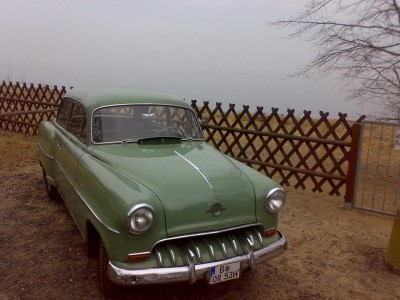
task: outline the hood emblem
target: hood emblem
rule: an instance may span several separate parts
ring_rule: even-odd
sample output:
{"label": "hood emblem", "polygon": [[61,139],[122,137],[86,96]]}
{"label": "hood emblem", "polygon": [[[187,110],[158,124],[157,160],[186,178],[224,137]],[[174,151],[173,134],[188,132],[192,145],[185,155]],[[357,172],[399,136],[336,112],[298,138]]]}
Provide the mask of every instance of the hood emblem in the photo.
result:
{"label": "hood emblem", "polygon": [[209,207],[210,207],[206,212],[210,213],[214,216],[216,217],[221,215],[223,210],[227,209],[225,208],[224,208],[220,202],[215,202],[217,203],[209,203]]}

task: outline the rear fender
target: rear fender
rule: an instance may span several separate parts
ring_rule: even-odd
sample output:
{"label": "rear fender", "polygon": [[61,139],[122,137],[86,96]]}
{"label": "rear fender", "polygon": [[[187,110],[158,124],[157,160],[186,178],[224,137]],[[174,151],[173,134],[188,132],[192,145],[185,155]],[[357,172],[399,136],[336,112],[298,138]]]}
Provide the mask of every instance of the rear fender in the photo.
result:
{"label": "rear fender", "polygon": [[56,129],[52,121],[45,121],[40,124],[37,137],[37,142],[38,154],[41,166],[43,167],[46,173],[50,178],[55,179],[55,165],[56,145],[54,142],[56,134]]}

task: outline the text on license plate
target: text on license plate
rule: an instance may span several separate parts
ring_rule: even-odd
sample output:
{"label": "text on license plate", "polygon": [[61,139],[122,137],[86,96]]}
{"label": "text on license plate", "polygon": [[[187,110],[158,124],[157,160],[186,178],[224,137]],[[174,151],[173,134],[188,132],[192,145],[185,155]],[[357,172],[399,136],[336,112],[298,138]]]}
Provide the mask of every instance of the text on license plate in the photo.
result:
{"label": "text on license plate", "polygon": [[239,278],[240,274],[240,264],[238,261],[237,263],[233,263],[211,267],[209,273],[209,279],[208,283],[213,284]]}

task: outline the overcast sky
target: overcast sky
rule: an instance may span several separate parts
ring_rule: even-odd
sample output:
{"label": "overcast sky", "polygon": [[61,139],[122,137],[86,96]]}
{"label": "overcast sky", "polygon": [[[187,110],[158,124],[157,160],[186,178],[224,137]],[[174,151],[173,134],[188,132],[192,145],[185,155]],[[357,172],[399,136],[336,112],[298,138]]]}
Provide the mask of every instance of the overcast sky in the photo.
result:
{"label": "overcast sky", "polygon": [[304,109],[312,110],[314,114],[321,110],[329,112],[331,117],[337,116],[337,112],[346,112],[353,116],[368,112],[366,107],[344,100],[346,96],[335,77],[317,81],[306,79],[283,79],[312,57],[311,46],[307,41],[282,39],[289,32],[266,26],[268,22],[291,16],[301,10],[304,0],[172,0],[168,1],[104,0],[89,1],[77,0],[60,1],[48,0],[1,0],[2,8],[0,12],[0,80],[25,81],[29,83],[73,86],[93,84],[112,84],[136,86],[162,91],[187,99],[250,105],[252,111],[262,105],[267,113],[271,107],[278,107],[283,114],[287,108],[294,108],[299,115]]}

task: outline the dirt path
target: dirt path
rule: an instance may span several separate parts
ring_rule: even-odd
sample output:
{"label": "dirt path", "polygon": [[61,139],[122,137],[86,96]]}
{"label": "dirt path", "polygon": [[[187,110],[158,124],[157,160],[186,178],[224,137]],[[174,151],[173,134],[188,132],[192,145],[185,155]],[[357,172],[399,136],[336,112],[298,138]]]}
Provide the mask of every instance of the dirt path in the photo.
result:
{"label": "dirt path", "polygon": [[[280,229],[287,235],[290,245],[286,254],[269,262],[257,265],[251,272],[246,272],[241,279],[214,286],[198,283],[193,286],[179,285],[124,290],[122,295],[124,299],[325,299],[400,299],[400,276],[393,274],[385,264],[384,259],[393,219],[355,211],[342,210],[342,199],[288,188],[289,202],[281,215]],[[62,201],[52,201],[46,197],[40,170],[37,161],[34,139],[0,133],[0,299],[99,299],[95,261],[87,259],[83,240]]]}

